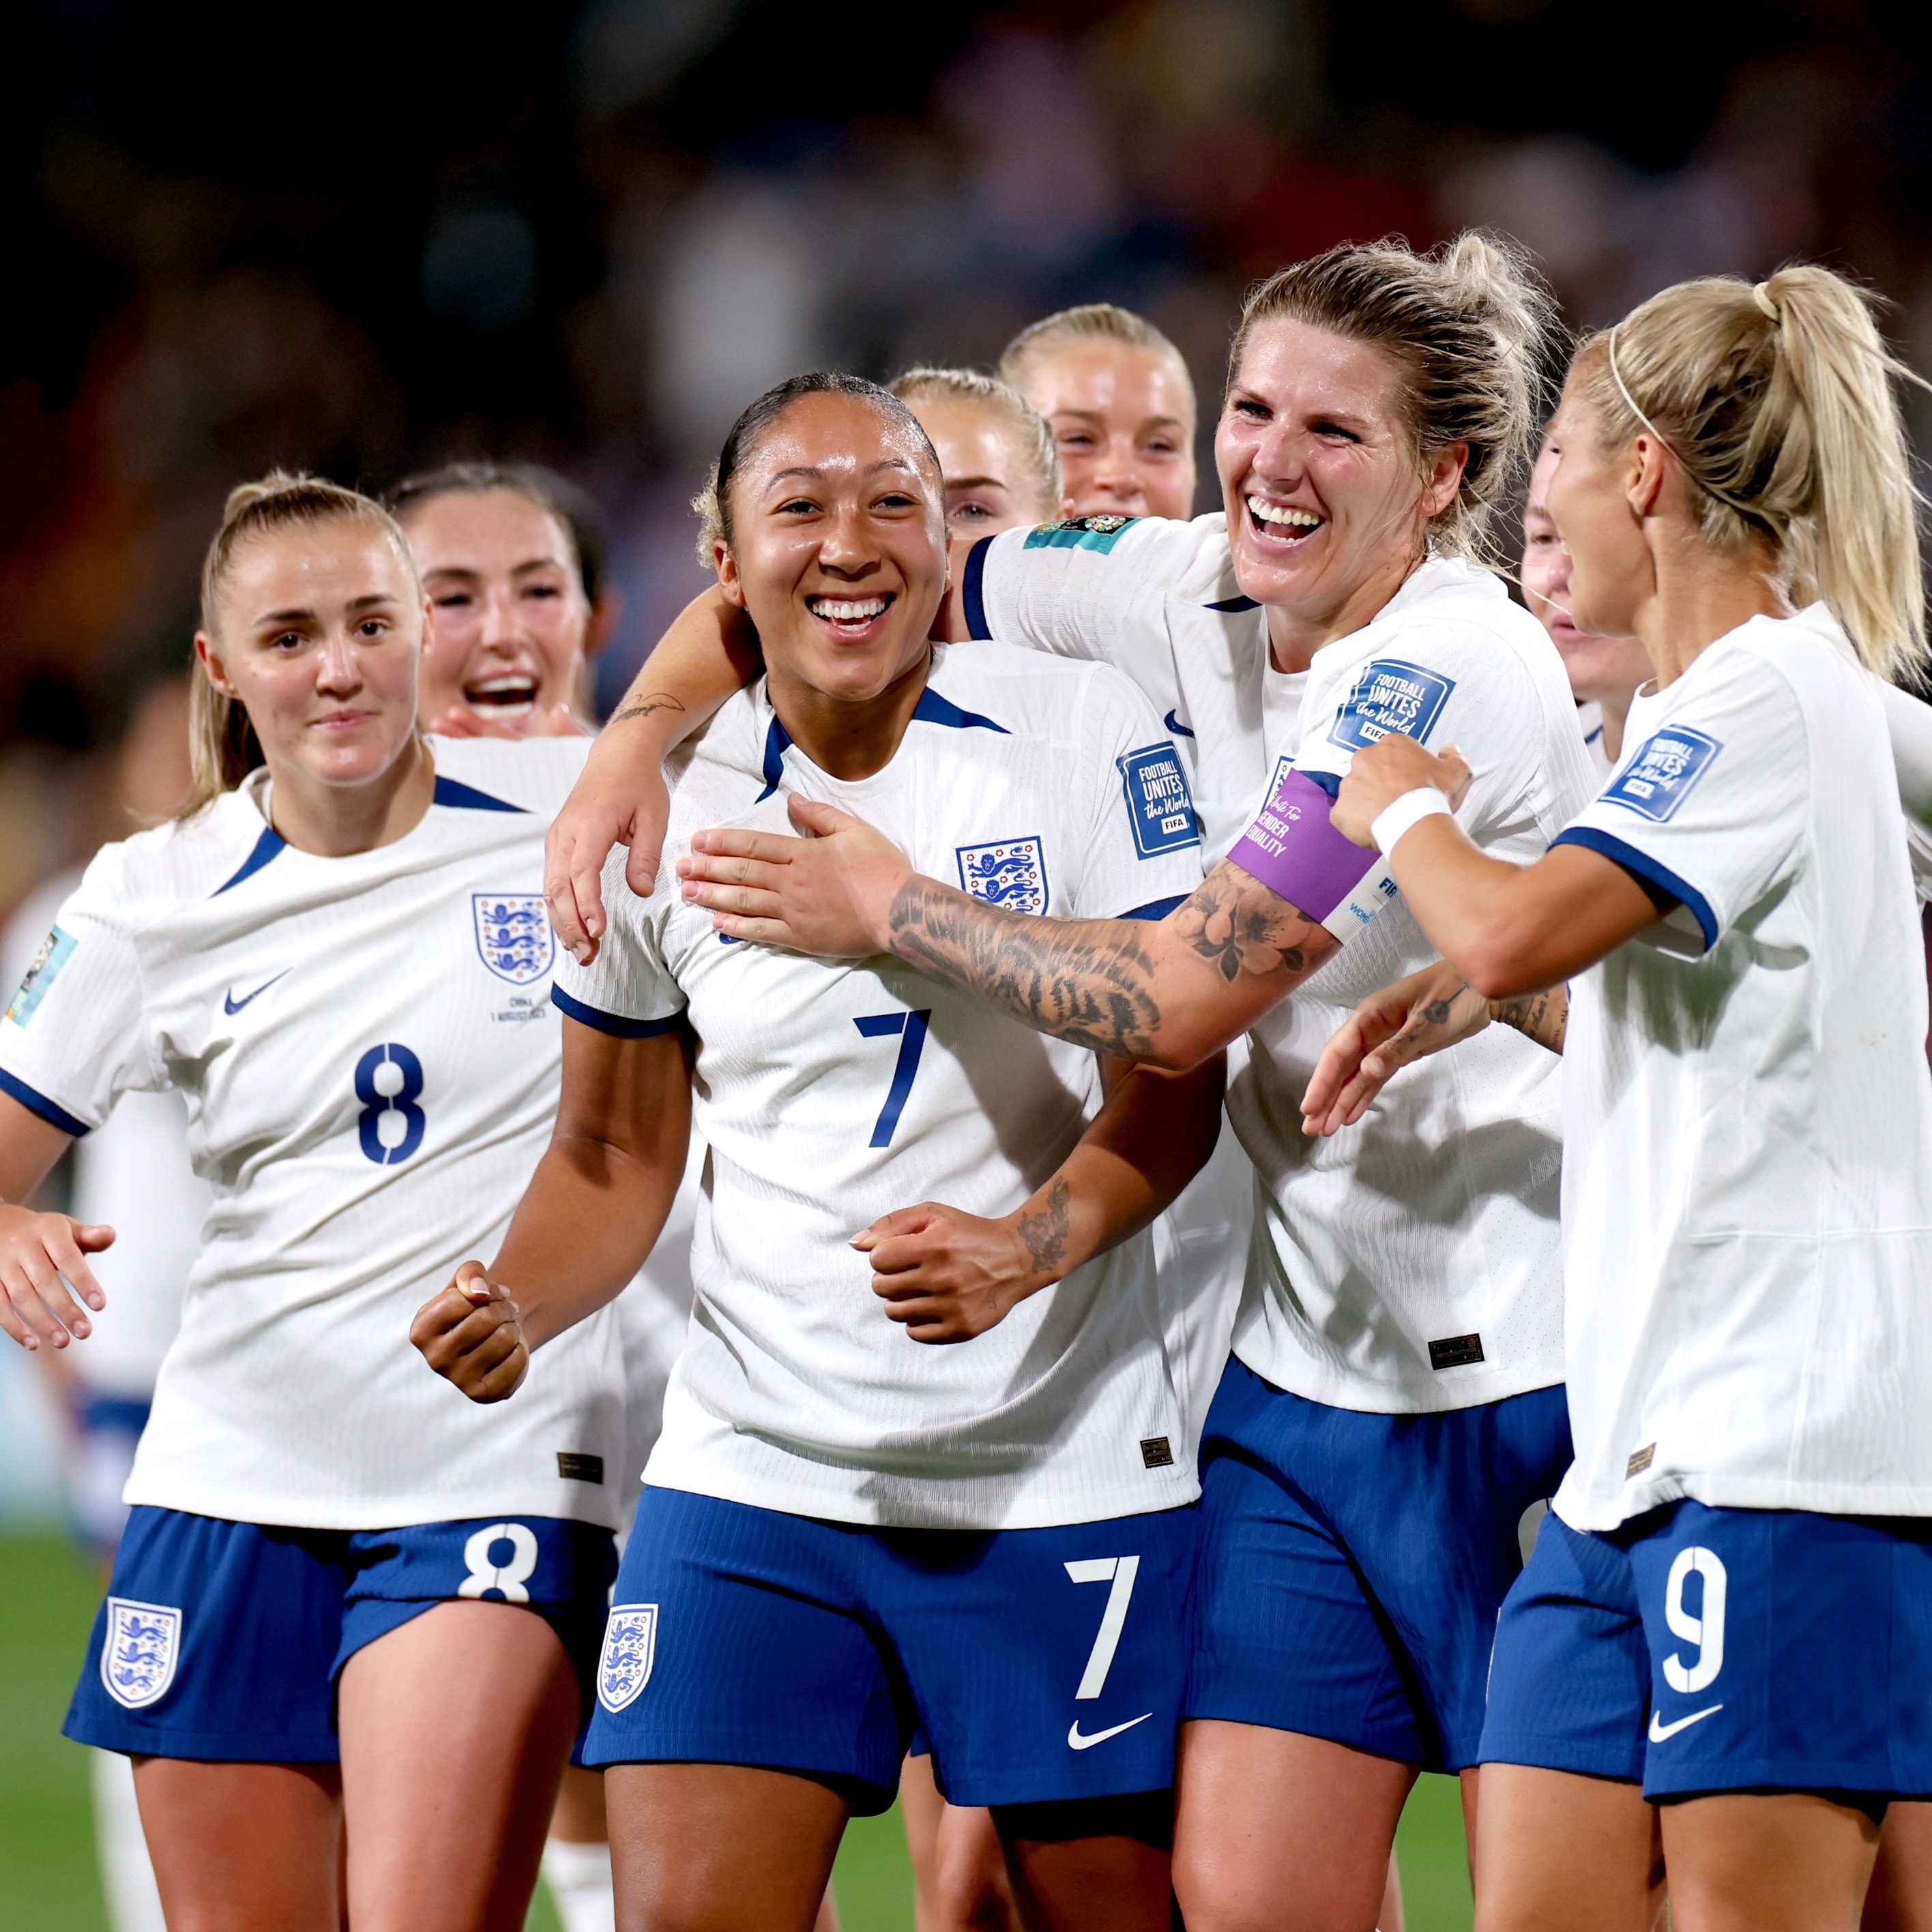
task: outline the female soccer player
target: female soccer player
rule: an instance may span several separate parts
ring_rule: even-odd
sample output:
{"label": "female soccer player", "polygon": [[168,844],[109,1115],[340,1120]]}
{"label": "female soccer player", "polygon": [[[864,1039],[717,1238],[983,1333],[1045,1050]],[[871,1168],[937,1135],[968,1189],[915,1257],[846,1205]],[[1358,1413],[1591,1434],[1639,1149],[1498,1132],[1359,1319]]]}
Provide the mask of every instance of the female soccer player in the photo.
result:
{"label": "female soccer player", "polygon": [[[1533,857],[1589,795],[1573,699],[1549,638],[1468,555],[1528,437],[1545,300],[1499,248],[1472,236],[1426,258],[1392,246],[1346,247],[1282,272],[1256,292],[1237,339],[1216,448],[1227,513],[1187,524],[1096,519],[996,537],[976,549],[965,586],[977,629],[1126,668],[1194,750],[1208,856],[1232,853],[1183,908],[1152,927],[1017,921],[910,873],[883,841],[814,804],[795,816],[826,836],[800,842],[737,832],[699,840],[688,888],[737,934],[832,952],[896,951],[1046,1031],[1130,1058],[1184,1066],[1252,1027],[1250,1065],[1230,1090],[1228,1112],[1258,1174],[1262,1204],[1234,1351],[1203,1441],[1204,1541],[1176,1845],[1176,1883],[1190,1925],[1372,1926],[1397,1816],[1418,1766],[1463,1771],[1469,1802],[1496,1610],[1520,1564],[1519,1520],[1553,1489],[1570,1454],[1562,1394],[1556,1069],[1520,1039],[1454,1081],[1421,1079],[1342,1142],[1312,1148],[1300,1132],[1300,1094],[1323,1043],[1361,989],[1432,950],[1358,855],[1327,826],[1329,797],[1355,750],[1392,729],[1479,742],[1476,836],[1500,853]],[[674,666],[652,664],[657,680],[556,829],[547,878],[566,943],[594,947],[593,872],[614,832],[634,833],[633,876],[655,856],[638,828],[654,730],[664,742]]]}
{"label": "female soccer player", "polygon": [[[532,1349],[614,1294],[651,1245],[676,1177],[692,1072],[711,1172],[694,1256],[698,1300],[620,1576],[586,1757],[607,1764],[621,1923],[802,1928],[811,1923],[847,1816],[889,1804],[915,1718],[950,1798],[995,1808],[1028,1922],[1166,1928],[1169,1786],[1195,1514],[1181,1367],[1170,1358],[1147,1226],[1207,1156],[1218,1126],[1220,1066],[1172,1078],[1122,1069],[1103,1100],[1095,1064],[884,960],[849,968],[724,942],[669,882],[651,900],[626,902],[598,964],[560,979],[554,998],[572,1018],[558,1132],[485,1280],[474,1263],[418,1318],[417,1340],[430,1361],[481,1400],[511,1394]],[[1198,838],[1175,752],[1126,680],[993,646],[959,651],[928,641],[946,574],[942,483],[930,445],[902,403],[856,378],[795,378],[751,406],[726,440],[707,522],[720,583],[755,622],[769,674],[710,724],[679,776],[674,836],[724,817],[782,825],[788,796],[862,800],[986,902],[1158,916],[1198,878]]]}
{"label": "female soccer player", "polygon": [[[1658,676],[1630,714],[1636,750],[1542,860],[1520,868],[1474,850],[1450,818],[1462,765],[1394,736],[1358,760],[1340,790],[1336,823],[1388,852],[1406,899],[1474,997],[1460,1002],[1479,1027],[1497,1001],[1564,1054],[1569,1384],[1577,1456],[1501,1618],[1483,1748],[1484,1797],[1476,1856],[1488,1928],[1640,1924],[1648,1799],[1660,1808],[1674,1924],[1688,1930],[1856,1924],[1889,1801],[1932,1794],[1932,1088],[1918,1048],[1926,1021],[1922,956],[1875,680],[1923,664],[1924,616],[1910,469],[1887,356],[1861,293],[1824,268],[1798,267],[1756,285],[1714,278],[1670,288],[1580,352],[1553,426],[1549,509],[1574,561],[1570,592],[1580,626],[1643,638]],[[1350,1078],[1346,1039],[1308,1096],[1325,1127]]]}
{"label": "female soccer player", "polygon": [[1031,325],[1008,344],[998,367],[998,376],[1027,399],[1048,422],[1057,444],[1064,479],[1063,515],[1100,514],[1184,519],[1192,515],[1197,479],[1194,446],[1198,415],[1194,388],[1184,358],[1172,340],[1144,318],[1111,304],[1097,302],[1062,310]]}
{"label": "female soccer player", "polygon": [[[508,1213],[554,1119],[560,1041],[543,987],[552,950],[536,890],[541,830],[585,754],[580,740],[520,746],[424,740],[415,722],[424,596],[402,532],[368,499],[314,479],[277,476],[235,491],[206,562],[195,692],[196,796],[176,821],[103,850],[0,1023],[0,1191],[14,1202],[126,1092],[178,1088],[189,1102],[190,1153],[215,1198],[127,1492],[133,1509],[66,1729],[76,1738],[128,1754],[170,1922],[314,1928],[490,1928],[521,1926],[558,1774],[576,1729],[614,1564],[611,1496],[625,1420],[608,1317],[542,1364],[527,1413],[479,1414],[397,1349],[426,1282]],[[69,1347],[104,1303],[87,1260],[113,1233],[11,1205],[0,1210],[0,1327],[28,1348]]]}
{"label": "female soccer player", "polygon": [[945,504],[949,538],[968,544],[1001,530],[1046,523],[1058,515],[1062,494],[1061,472],[1052,432],[1030,404],[1004,382],[971,370],[921,367],[908,371],[890,384],[890,392],[906,404],[933,444],[945,481]]}
{"label": "female soccer player", "polygon": [[1561,656],[1578,704],[1578,718],[1598,783],[1607,778],[1622,758],[1627,714],[1636,692],[1654,674],[1641,640],[1634,638],[1598,637],[1580,631],[1571,614],[1569,588],[1572,563],[1548,514],[1546,498],[1548,478],[1554,468],[1556,452],[1546,443],[1532,470],[1524,514],[1520,580],[1530,611],[1542,622]]}

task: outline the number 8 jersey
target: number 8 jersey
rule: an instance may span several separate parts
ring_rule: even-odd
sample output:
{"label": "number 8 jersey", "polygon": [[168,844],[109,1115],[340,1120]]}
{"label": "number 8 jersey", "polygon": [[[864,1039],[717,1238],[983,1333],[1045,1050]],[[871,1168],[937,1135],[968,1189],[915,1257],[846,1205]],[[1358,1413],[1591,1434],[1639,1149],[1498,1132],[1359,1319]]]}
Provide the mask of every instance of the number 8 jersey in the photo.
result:
{"label": "number 8 jersey", "polygon": [[685,1012],[698,1037],[695,1120],[710,1154],[692,1259],[696,1301],[689,1341],[671,1379],[646,1483],[854,1524],[994,1529],[1084,1522],[1172,1508],[1196,1496],[1182,1399],[1145,1232],[1027,1300],[987,1333],[952,1346],[920,1344],[889,1319],[853,1237],[884,1214],[932,1200],[988,1217],[1013,1212],[1066,1157],[1099,1103],[1098,1064],[1091,1052],[1048,1039],[892,959],[827,962],[725,939],[680,895],[671,867],[698,830],[730,824],[789,832],[785,794],[794,791],[861,815],[900,845],[917,868],[989,902],[1034,915],[1158,916],[1200,882],[1199,834],[1180,761],[1149,705],[1120,674],[989,643],[937,649],[929,681],[893,759],[866,780],[835,781],[793,746],[760,685],[728,703],[676,770],[665,864],[649,900],[628,892],[617,852],[604,874],[610,934],[590,968],[560,960],[556,1000],[566,1015],[616,1034],[649,1033]]}
{"label": "number 8 jersey", "polygon": [[587,740],[500,743],[434,740],[434,802],[404,838],[369,853],[327,858],[287,846],[269,826],[262,770],[196,815],[104,848],[91,866],[0,1024],[0,1090],[76,1136],[103,1123],[123,1092],[179,1088],[188,1102],[190,1155],[214,1197],[127,1492],[128,1502],[251,1523],[360,1530],[506,1513],[573,1518],[615,1527],[624,1438],[621,1370],[609,1310],[542,1352],[515,1402],[479,1408],[428,1369],[407,1340],[412,1314],[466,1257],[492,1254],[550,1133],[560,1075],[560,1026],[549,1001],[553,943],[541,896],[543,835],[585,759]]}

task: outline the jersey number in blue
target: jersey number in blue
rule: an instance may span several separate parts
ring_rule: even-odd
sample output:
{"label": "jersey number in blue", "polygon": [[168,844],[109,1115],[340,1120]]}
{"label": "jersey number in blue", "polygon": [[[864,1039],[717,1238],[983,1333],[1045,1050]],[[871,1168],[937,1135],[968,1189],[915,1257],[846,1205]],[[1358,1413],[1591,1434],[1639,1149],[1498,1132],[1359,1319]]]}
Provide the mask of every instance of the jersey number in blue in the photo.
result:
{"label": "jersey number in blue", "polygon": [[890,1090],[876,1121],[868,1145],[876,1148],[890,1146],[916,1074],[927,1033],[931,1009],[855,1018],[854,1023],[861,1034],[868,1038],[898,1035],[900,1044]]}
{"label": "jersey number in blue", "polygon": [[367,1158],[380,1165],[394,1165],[408,1160],[420,1148],[425,1132],[425,1116],[417,1102],[424,1088],[424,1073],[418,1057],[406,1046],[390,1042],[370,1048],[358,1060],[354,1079],[356,1096],[364,1104],[358,1123],[361,1148]]}

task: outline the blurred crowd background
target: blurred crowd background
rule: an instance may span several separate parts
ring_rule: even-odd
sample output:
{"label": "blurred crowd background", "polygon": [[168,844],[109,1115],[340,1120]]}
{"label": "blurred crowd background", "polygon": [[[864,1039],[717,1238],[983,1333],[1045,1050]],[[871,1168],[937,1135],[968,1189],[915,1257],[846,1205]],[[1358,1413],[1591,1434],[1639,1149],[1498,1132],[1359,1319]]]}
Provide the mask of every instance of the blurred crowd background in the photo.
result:
{"label": "blurred crowd background", "polygon": [[746,0],[345,0],[272,9],[224,0],[21,0],[10,10],[4,154],[7,294],[0,317],[0,916],[108,832],[106,758],[147,687],[187,662],[200,552],[229,486],[277,464],[374,487],[451,456],[535,458],[586,486],[608,515],[622,614],[598,677],[608,706],[671,614],[699,585],[687,502],[735,412],[769,382],[811,365],[887,376],[916,360],[988,364],[1016,326],[1067,302],[1111,298],[1149,314],[1189,356],[1210,431],[1228,326],[1249,279],[1336,240],[1399,232],[1421,243],[1474,222],[1505,229],[1534,250],[1576,326],[1606,322],[1671,280],[1814,256],[1857,272],[1892,300],[1891,328],[1909,359],[1932,372],[1932,10],[1847,0],[1088,0],[991,8]]}

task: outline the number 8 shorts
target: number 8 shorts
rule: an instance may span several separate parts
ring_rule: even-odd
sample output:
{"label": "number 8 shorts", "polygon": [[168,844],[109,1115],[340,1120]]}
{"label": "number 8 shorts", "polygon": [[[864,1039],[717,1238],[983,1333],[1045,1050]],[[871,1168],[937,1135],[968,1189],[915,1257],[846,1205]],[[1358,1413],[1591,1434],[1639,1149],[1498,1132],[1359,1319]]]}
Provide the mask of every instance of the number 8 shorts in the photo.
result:
{"label": "number 8 shorts", "polygon": [[1729,1790],[1817,1792],[1870,1809],[1888,1798],[1932,1795],[1932,1520],[1724,1508],[1682,1501],[1648,1513],[1607,1534],[1579,1534],[1552,1514],[1544,1520],[1532,1558],[1508,1594],[1499,1618],[1480,1758],[1642,1783],[1646,1798],[1662,1802]]}
{"label": "number 8 shorts", "polygon": [[582,1522],[539,1516],[442,1522],[364,1532],[265,1526],[144,1506],[132,1510],[63,1732],[70,1738],[120,1752],[206,1761],[328,1763],[340,1756],[334,1725],[334,1684],[355,1652],[443,1601],[467,1598],[525,1605],[556,1628],[577,1670],[586,1712],[616,1556],[610,1532]]}
{"label": "number 8 shorts", "polygon": [[880,1528],[826,1522],[661,1487],[645,1488],[626,1550],[597,1679],[598,1704],[583,1754],[586,1764],[700,1761],[784,1769],[832,1784],[862,1816],[889,1808],[916,1721],[924,1726],[940,1791],[958,1805],[1020,1805],[1163,1792],[1173,1783],[1174,1735],[1186,1666],[1181,1630],[1198,1511],[1193,1507],[1104,1521],[996,1532]]}

